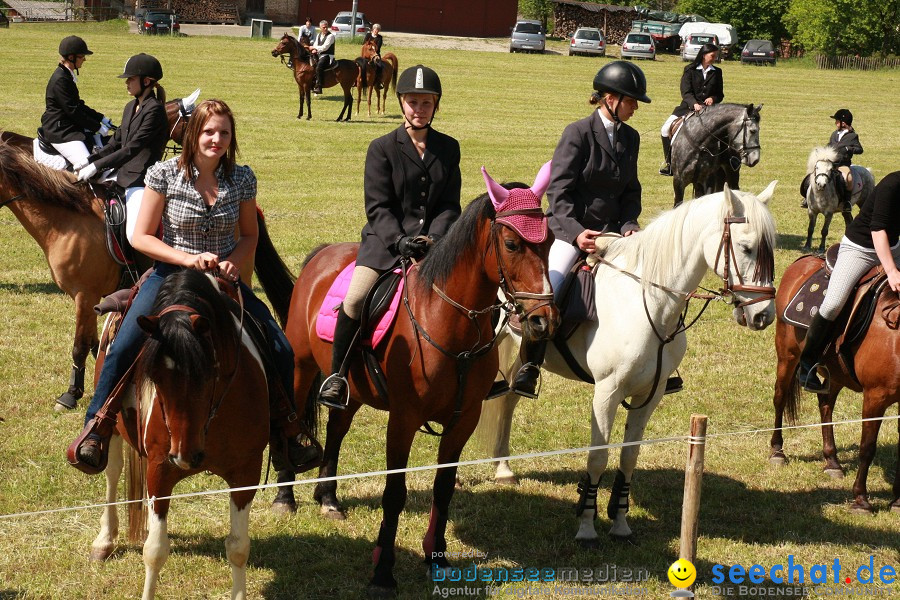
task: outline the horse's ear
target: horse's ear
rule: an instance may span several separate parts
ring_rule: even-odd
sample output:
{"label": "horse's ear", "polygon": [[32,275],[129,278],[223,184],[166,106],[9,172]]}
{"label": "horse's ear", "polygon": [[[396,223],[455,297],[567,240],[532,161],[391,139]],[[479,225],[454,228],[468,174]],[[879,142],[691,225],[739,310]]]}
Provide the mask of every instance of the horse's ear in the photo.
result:
{"label": "horse's ear", "polygon": [[495,209],[502,205],[507,199],[510,191],[494,181],[487,172],[484,166],[482,166],[481,171],[486,184],[488,193]]}
{"label": "horse's ear", "polygon": [[199,334],[205,334],[209,331],[210,327],[209,320],[201,315],[197,314],[192,314],[190,318],[192,326],[195,332]]}
{"label": "horse's ear", "polygon": [[724,199],[727,206],[727,214],[731,215],[735,214],[734,208],[736,199],[731,189],[726,182],[723,189]]}
{"label": "horse's ear", "polygon": [[752,110],[752,115],[757,118],[759,118],[760,112],[764,104],[760,103],[756,108]]}
{"label": "horse's ear", "polygon": [[536,195],[538,199],[542,198],[546,190],[549,185],[551,172],[551,161],[547,161],[540,169],[530,190]]}
{"label": "horse's ear", "polygon": [[763,204],[768,204],[770,200],[774,197],[774,191],[779,180],[773,180],[757,197]]}
{"label": "horse's ear", "polygon": [[159,317],[160,316],[155,315],[151,316],[138,316],[137,321],[138,325],[148,334],[153,335],[158,331]]}

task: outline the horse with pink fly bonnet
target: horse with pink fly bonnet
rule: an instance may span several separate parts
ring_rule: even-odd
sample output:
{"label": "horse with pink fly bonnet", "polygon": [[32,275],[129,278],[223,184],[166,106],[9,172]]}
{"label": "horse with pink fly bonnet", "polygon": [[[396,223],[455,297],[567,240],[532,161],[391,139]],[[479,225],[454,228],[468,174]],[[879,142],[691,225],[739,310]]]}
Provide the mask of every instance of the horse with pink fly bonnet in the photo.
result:
{"label": "horse with pink fly bonnet", "polygon": [[[521,313],[525,334],[536,339],[551,336],[559,318],[547,277],[547,258],[552,240],[539,201],[550,179],[548,162],[531,188],[509,190],[494,183],[484,171],[489,192],[472,201],[446,235],[440,239],[422,261],[412,266],[402,262],[402,311],[380,344],[353,351],[347,377],[350,393],[347,409],[330,411],[321,477],[336,475],[340,448],[356,412],[364,405],[389,411],[386,439],[386,469],[405,469],[415,433],[429,421],[443,425],[438,454],[438,463],[455,463],[478,421],[482,403],[498,367],[493,320],[502,308]],[[296,355],[295,395],[305,398],[322,372],[331,372],[332,346],[317,335],[317,321],[336,278],[354,261],[359,244],[344,243],[317,248],[307,258],[294,289],[286,332]],[[387,475],[382,502],[384,515],[373,556],[375,568],[369,589],[372,594],[390,594],[398,587],[393,575],[396,530],[407,496],[405,473]],[[457,467],[438,468],[434,481],[432,512],[423,543],[426,562],[438,568],[448,567],[445,535]],[[336,481],[317,484],[315,496],[325,517],[344,518],[336,495]],[[292,489],[281,487],[274,506],[295,509]],[[279,481],[293,481],[293,473],[280,472]],[[323,309],[335,312],[335,303],[329,299]],[[498,287],[506,300],[498,303]]]}

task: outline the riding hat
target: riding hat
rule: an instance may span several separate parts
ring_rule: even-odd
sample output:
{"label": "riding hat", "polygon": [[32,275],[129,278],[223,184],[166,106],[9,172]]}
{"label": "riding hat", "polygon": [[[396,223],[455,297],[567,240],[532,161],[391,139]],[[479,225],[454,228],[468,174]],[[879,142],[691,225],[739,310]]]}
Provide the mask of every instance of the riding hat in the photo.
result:
{"label": "riding hat", "polygon": [[597,73],[594,79],[593,86],[596,91],[618,93],[649,104],[652,100],[646,95],[647,88],[646,79],[642,70],[632,63],[619,60],[611,62],[603,66]]}
{"label": "riding hat", "polygon": [[396,91],[398,98],[404,94],[413,93],[434,94],[440,99],[442,92],[440,78],[434,70],[420,64],[404,70],[398,79],[396,86]]}
{"label": "riding hat", "polygon": [[836,120],[844,122],[848,125],[852,125],[853,117],[852,113],[846,108],[841,108],[834,113],[830,118]]}
{"label": "riding hat", "polygon": [[73,36],[68,36],[61,41],[59,47],[59,55],[65,57],[72,55],[91,55],[94,53],[89,50],[85,41],[80,37],[72,35]]}
{"label": "riding hat", "polygon": [[144,53],[140,53],[129,58],[126,62],[122,74],[117,78],[127,78],[132,76],[147,77],[159,81],[163,76],[163,71],[160,62],[154,57]]}

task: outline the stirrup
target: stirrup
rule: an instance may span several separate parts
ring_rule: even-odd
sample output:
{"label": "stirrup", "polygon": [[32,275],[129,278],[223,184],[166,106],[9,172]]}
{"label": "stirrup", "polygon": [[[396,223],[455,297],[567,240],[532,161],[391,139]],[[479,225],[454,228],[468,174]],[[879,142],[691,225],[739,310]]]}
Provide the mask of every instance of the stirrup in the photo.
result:
{"label": "stirrup", "polygon": [[[101,425],[108,417],[97,415],[84,428],[82,432],[66,449],[66,457],[67,461],[70,465],[83,472],[90,475],[95,475],[104,471],[108,463],[108,455],[111,436],[104,436],[97,432]],[[100,463],[96,467],[81,461],[77,452],[90,435],[96,435],[99,439],[100,450],[101,454]],[[114,417],[112,421],[114,427],[116,422]]]}
{"label": "stirrup", "polygon": [[[807,391],[818,394],[830,394],[830,374],[825,366],[817,362],[810,369],[805,378],[800,376],[798,366],[798,379],[802,388]],[[817,370],[820,366],[824,369],[827,375],[820,382]],[[810,384],[812,381],[812,387]]]}
{"label": "stirrup", "polygon": [[488,400],[504,396],[510,393],[511,389],[505,378],[497,381],[494,381],[485,399]]}
{"label": "stirrup", "polygon": [[[326,378],[320,387],[317,402],[327,407],[342,410],[346,409],[349,403],[349,383],[346,378],[337,373],[333,373]],[[344,387],[344,392],[345,400],[343,404],[324,398],[322,394],[332,381],[335,380],[342,383]]]}
{"label": "stirrup", "polygon": [[[522,365],[517,373],[510,391],[524,397],[534,399],[538,398],[542,384],[541,367],[535,363],[527,362]],[[524,390],[519,386],[522,385],[520,379],[533,369],[537,371],[533,385],[533,391],[528,390]],[[530,384],[531,380],[526,383]]]}
{"label": "stirrup", "polygon": [[675,376],[669,377],[666,382],[665,387],[664,395],[669,394],[675,393],[679,392],[683,390],[683,380],[680,376],[676,375]]}

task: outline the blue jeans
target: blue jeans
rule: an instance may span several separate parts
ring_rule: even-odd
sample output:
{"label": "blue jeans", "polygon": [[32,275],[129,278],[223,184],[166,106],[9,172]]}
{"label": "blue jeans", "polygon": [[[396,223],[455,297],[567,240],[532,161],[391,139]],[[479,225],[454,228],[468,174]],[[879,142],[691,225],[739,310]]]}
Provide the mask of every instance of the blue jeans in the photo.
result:
{"label": "blue jeans", "polygon": [[[183,268],[167,264],[158,263],[154,271],[142,285],[126,315],[118,332],[106,355],[99,379],[85,416],[85,425],[89,422],[103,406],[114,388],[137,357],[145,339],[146,335],[137,322],[138,317],[150,314],[160,288],[166,276]],[[285,390],[291,403],[293,396],[293,380],[294,358],[292,349],[285,335],[271,314],[268,308],[244,283],[240,283],[245,310],[265,325],[273,344],[275,362]]]}

